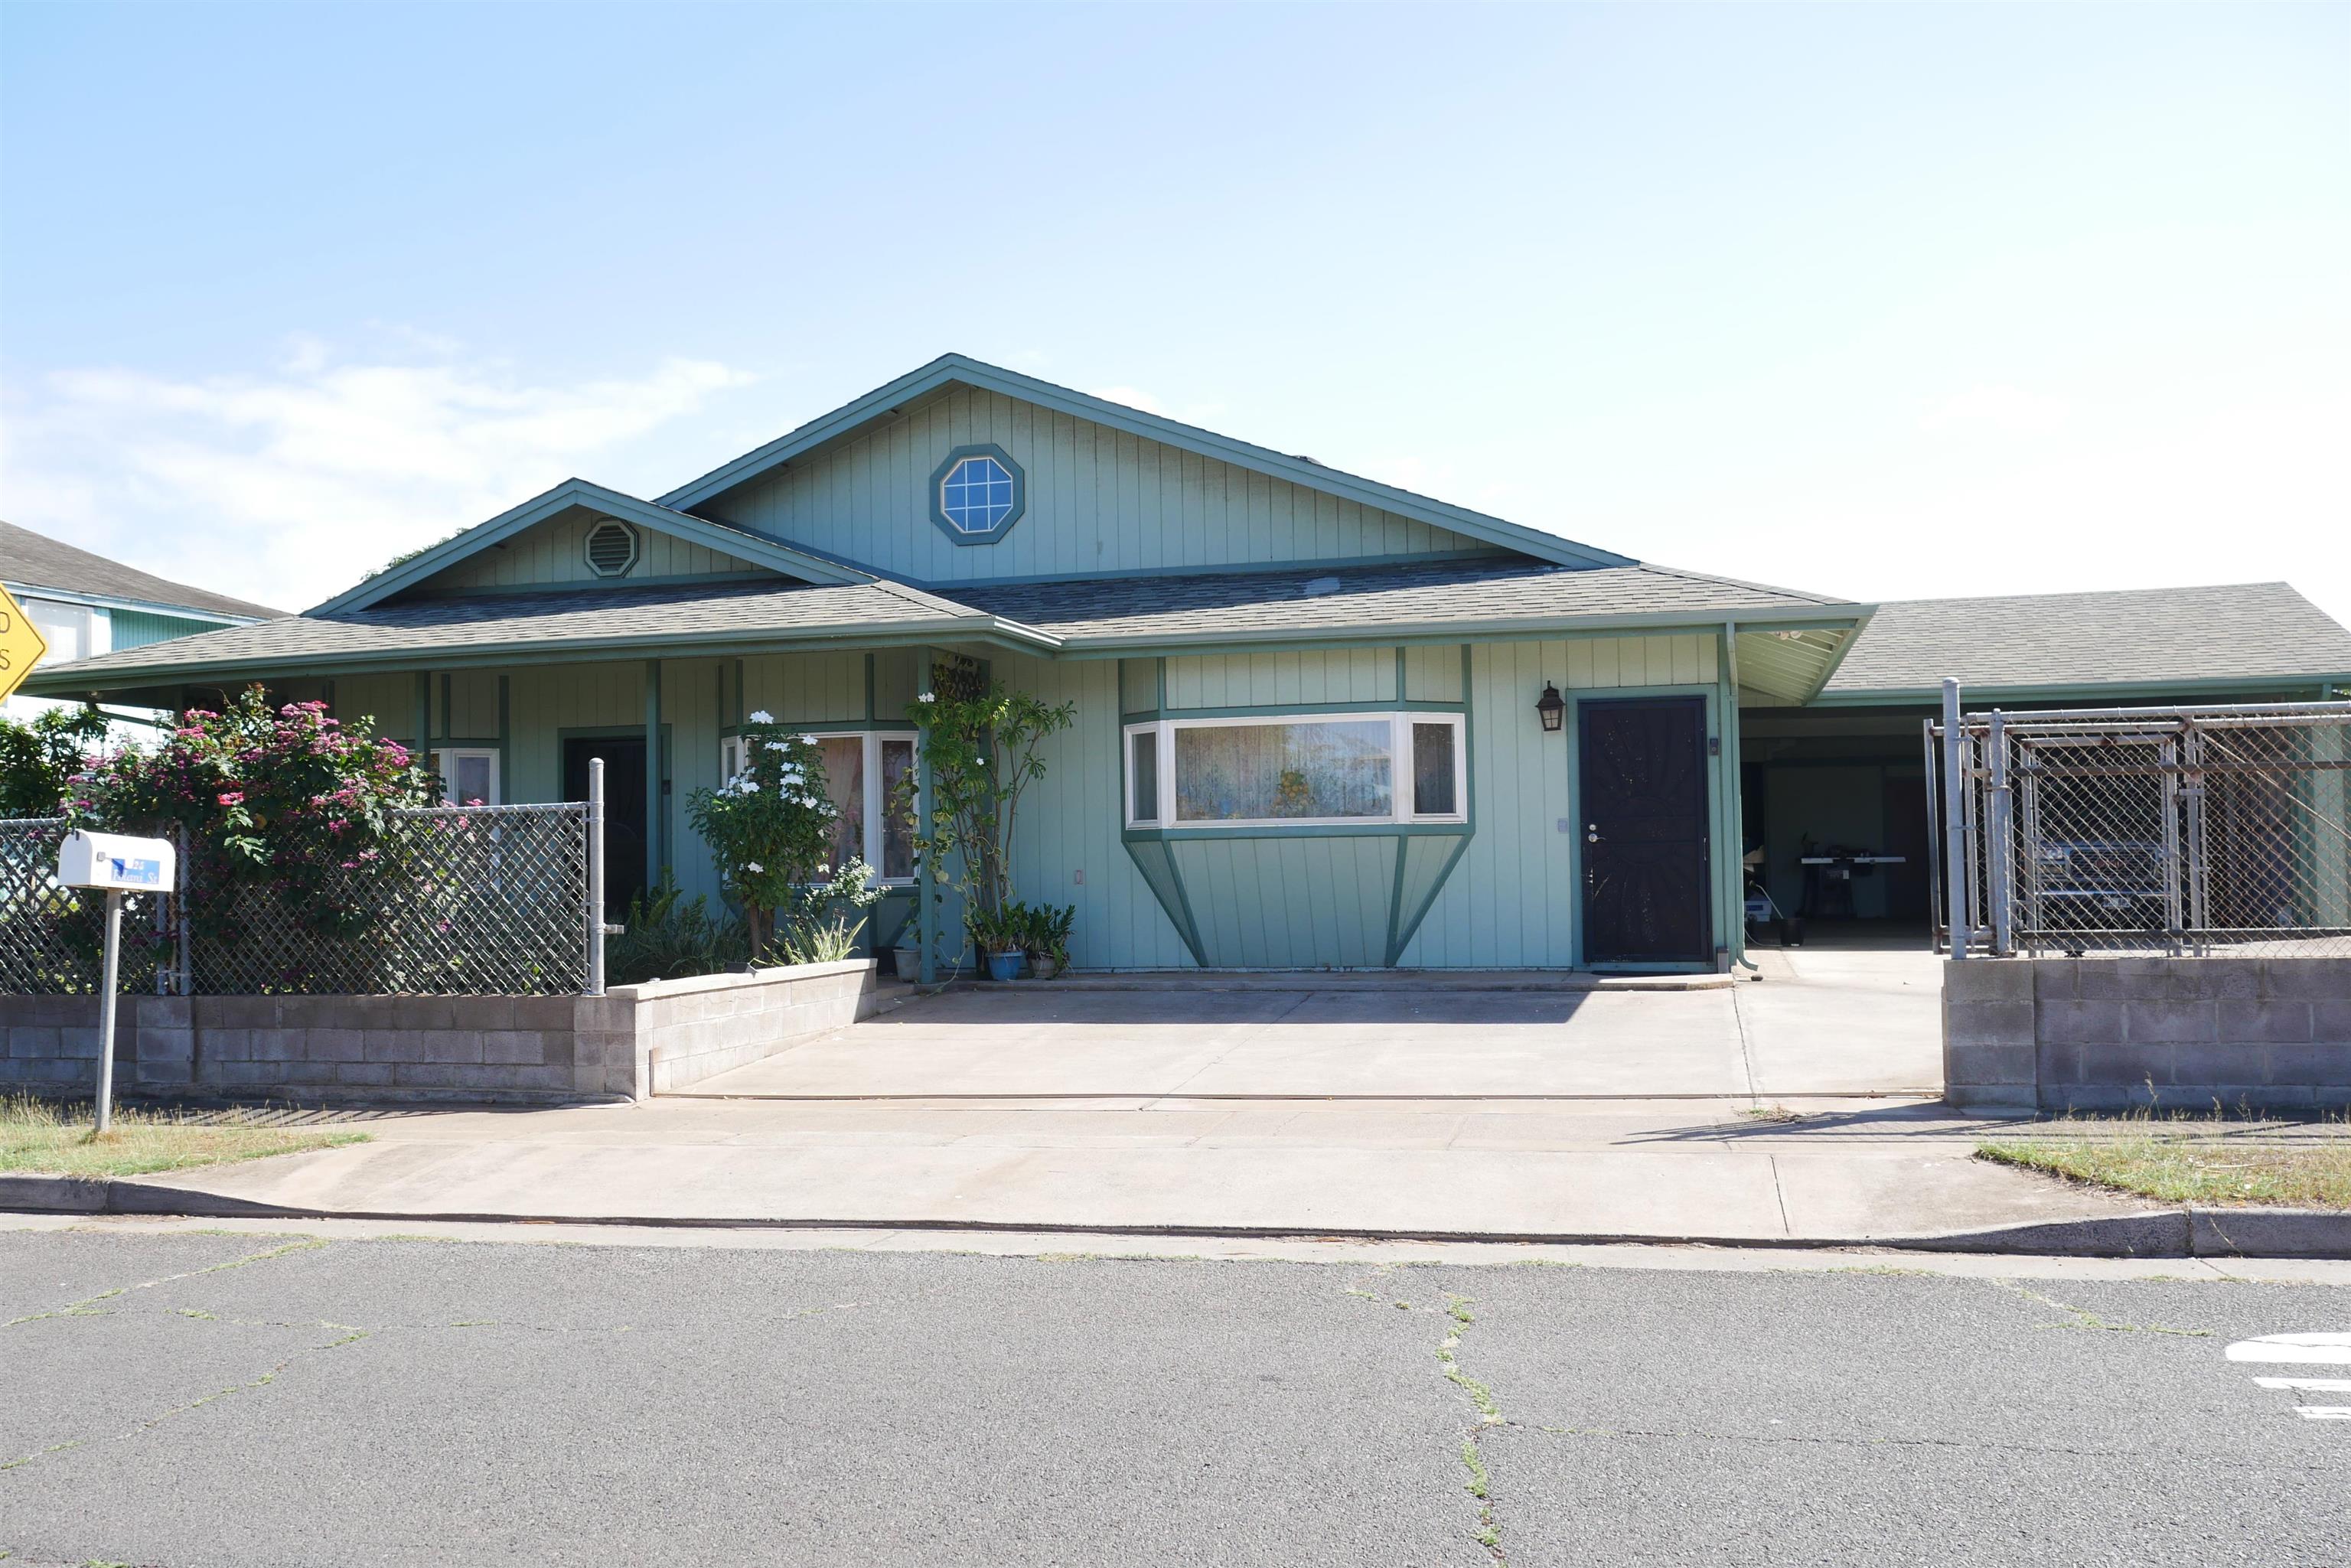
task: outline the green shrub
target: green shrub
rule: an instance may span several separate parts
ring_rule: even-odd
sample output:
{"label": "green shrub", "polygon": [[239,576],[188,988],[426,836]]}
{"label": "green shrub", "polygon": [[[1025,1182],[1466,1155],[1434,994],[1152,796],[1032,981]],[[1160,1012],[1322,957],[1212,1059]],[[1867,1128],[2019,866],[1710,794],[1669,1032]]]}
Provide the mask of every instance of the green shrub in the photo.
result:
{"label": "green shrub", "polygon": [[607,985],[625,985],[726,972],[745,967],[751,955],[749,937],[742,923],[726,915],[713,916],[703,895],[685,898],[671,875],[665,873],[659,885],[633,895],[623,918],[624,931],[606,941]]}

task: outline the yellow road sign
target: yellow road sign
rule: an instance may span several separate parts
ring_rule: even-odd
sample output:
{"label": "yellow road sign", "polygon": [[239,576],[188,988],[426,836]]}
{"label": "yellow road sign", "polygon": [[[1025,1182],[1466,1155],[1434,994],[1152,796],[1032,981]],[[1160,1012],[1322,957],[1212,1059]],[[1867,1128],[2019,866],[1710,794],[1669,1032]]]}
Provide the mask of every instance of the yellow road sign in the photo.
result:
{"label": "yellow road sign", "polygon": [[11,695],[48,650],[46,641],[5,587],[0,587],[0,701]]}

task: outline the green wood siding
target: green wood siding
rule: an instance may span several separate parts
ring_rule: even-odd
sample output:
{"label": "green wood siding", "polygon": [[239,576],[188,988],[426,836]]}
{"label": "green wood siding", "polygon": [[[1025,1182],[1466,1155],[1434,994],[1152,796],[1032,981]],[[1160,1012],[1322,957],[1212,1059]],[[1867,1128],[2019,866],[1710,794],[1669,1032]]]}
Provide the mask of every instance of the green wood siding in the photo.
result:
{"label": "green wood siding", "polygon": [[[1340,703],[1382,704],[1396,700],[1395,661],[1392,649],[1364,649],[1169,658],[1166,662],[1166,700],[1169,710]],[[1458,648],[1443,650],[1458,665]]]}
{"label": "green wood siding", "polygon": [[1404,841],[1392,836],[1259,839],[1171,838],[1169,846],[1199,929],[1203,956],[1211,967],[1375,967],[1384,965],[1396,855]]}
{"label": "green wood siding", "polygon": [[753,562],[639,526],[639,559],[624,578],[601,578],[588,569],[583,544],[589,529],[605,519],[599,514],[577,509],[525,530],[506,542],[482,549],[428,580],[430,589],[528,587],[557,583],[601,583],[619,585],[643,579],[736,573],[774,575]]}
{"label": "green wood siding", "polygon": [[1719,664],[1713,639],[1690,634],[1636,638],[1536,641],[1472,645],[1470,665],[1472,798],[1477,831],[1400,960],[1405,967],[1550,967],[1573,966],[1578,959],[1575,927],[1579,915],[1573,835],[1557,831],[1560,820],[1573,821],[1569,735],[1541,732],[1533,707],[1547,681],[1568,692],[1648,686],[1681,686],[1714,682]]}
{"label": "green wood siding", "polygon": [[[785,540],[930,583],[1002,577],[1035,577],[1443,552],[1489,548],[1463,535],[1313,491],[996,393],[959,388],[849,444],[755,482],[709,505],[707,513]],[[941,534],[930,517],[929,483],[940,461],[954,448],[984,444],[1004,447],[1026,474],[1027,512],[999,541],[961,546]]]}
{"label": "green wood siding", "polygon": [[116,609],[105,612],[110,622],[110,649],[117,651],[143,646],[181,637],[221,629],[222,623],[138,611]]}

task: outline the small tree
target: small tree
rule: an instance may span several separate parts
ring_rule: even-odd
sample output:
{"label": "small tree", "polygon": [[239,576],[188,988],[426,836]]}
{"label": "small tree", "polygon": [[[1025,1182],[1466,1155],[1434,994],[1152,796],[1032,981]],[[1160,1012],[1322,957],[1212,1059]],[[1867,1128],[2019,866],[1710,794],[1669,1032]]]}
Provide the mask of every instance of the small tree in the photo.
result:
{"label": "small tree", "polygon": [[[862,858],[833,865],[832,838],[839,813],[830,798],[817,736],[788,733],[764,711],[753,713],[742,727],[745,768],[716,789],[696,790],[688,800],[688,821],[714,854],[722,883],[744,910],[755,959],[775,946],[787,952],[806,951],[813,941],[829,950],[839,943],[823,939],[816,932],[842,904],[860,908],[874,901],[866,886],[872,876]],[[843,925],[852,942],[856,927]]]}
{"label": "small tree", "polygon": [[[907,716],[919,726],[922,754],[930,776],[929,832],[914,835],[915,854],[940,878],[953,866],[951,886],[963,895],[965,927],[979,945],[1007,938],[1020,912],[1011,887],[1011,848],[1022,794],[1047,771],[1037,749],[1047,737],[1074,723],[1075,704],[1048,705],[1030,694],[1010,690],[998,682],[976,696],[926,695],[907,707]],[[901,783],[893,806],[912,826],[916,820],[916,783],[912,774]]]}
{"label": "small tree", "polygon": [[32,818],[56,816],[63,809],[71,781],[85,770],[108,735],[109,720],[92,706],[71,708],[52,708],[38,713],[28,723],[0,717],[0,818]]}

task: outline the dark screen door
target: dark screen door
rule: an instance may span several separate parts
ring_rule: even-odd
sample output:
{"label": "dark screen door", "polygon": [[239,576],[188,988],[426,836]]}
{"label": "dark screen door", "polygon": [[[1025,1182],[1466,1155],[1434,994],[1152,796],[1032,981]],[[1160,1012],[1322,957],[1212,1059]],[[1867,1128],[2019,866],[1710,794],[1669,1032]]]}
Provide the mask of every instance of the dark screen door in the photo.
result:
{"label": "dark screen door", "polygon": [[571,737],[563,741],[564,798],[580,802],[588,800],[589,760],[601,758],[604,762],[605,812],[606,918],[617,924],[624,919],[632,898],[647,885],[645,758],[645,740],[641,736],[622,737]]}
{"label": "dark screen door", "polygon": [[1587,962],[1704,961],[1711,958],[1705,717],[1702,697],[1586,701],[1580,705],[1580,800],[1584,888],[1584,955]]}

